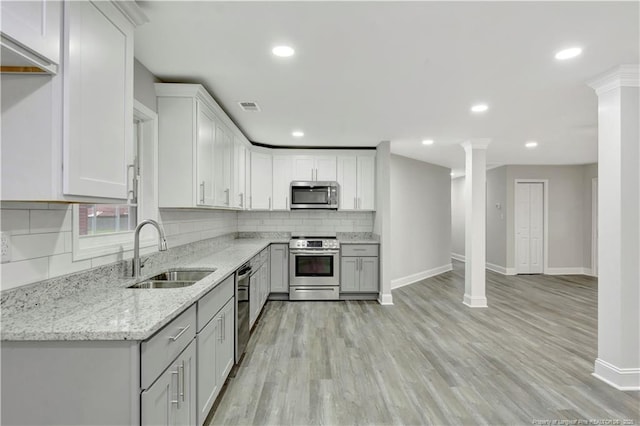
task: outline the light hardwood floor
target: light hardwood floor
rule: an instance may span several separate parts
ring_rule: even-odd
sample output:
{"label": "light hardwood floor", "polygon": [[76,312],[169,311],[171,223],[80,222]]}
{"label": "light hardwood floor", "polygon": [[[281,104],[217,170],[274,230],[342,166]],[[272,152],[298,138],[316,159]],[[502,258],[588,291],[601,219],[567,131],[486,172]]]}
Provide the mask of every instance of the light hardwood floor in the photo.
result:
{"label": "light hardwood floor", "polygon": [[601,424],[640,424],[640,392],[620,392],[591,376],[597,352],[597,280],[583,276],[525,276],[507,277],[487,271],[487,293],[489,309],[471,309],[462,304],[464,283],[462,263],[455,262],[453,271],[393,291],[394,306],[381,306],[376,302],[269,302],[253,334],[244,360],[235,378],[230,379],[210,425],[342,425],[383,424],[412,425],[446,424],[531,425],[539,421],[558,420],[557,424],[577,424],[570,421],[622,421]]}

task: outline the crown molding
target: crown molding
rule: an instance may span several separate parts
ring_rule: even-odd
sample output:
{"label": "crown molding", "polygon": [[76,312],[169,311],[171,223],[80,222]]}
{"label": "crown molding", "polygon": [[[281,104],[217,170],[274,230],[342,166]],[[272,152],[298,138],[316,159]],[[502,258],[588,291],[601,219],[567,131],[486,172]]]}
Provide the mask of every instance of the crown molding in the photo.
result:
{"label": "crown molding", "polygon": [[146,15],[138,5],[135,0],[120,0],[118,1],[112,1],[115,7],[135,26],[139,26],[150,21]]}
{"label": "crown molding", "polygon": [[614,68],[587,83],[590,87],[594,89],[597,95],[601,95],[601,94],[620,87],[640,87],[640,65],[636,64],[629,64],[627,65],[621,65]]}

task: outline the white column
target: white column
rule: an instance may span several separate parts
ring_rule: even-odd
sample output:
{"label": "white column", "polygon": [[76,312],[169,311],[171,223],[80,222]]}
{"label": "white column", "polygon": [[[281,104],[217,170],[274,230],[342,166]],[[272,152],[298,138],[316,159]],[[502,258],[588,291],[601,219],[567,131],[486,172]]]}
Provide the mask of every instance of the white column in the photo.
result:
{"label": "white column", "polygon": [[390,209],[390,141],[383,141],[377,146],[376,161],[376,199],[375,197],[376,209],[374,219],[374,232],[380,236],[380,282],[379,303],[383,305],[393,305],[391,289],[391,263],[390,248],[391,248]]}
{"label": "white column", "polygon": [[491,139],[476,139],[462,143],[466,156],[465,193],[465,292],[463,302],[467,306],[475,308],[487,307],[487,301],[485,293],[486,281],[485,267],[486,263],[486,151]]}
{"label": "white column", "polygon": [[626,65],[618,67],[589,84],[597,92],[598,100],[598,304],[598,357],[595,362],[594,376],[621,390],[640,390],[640,137],[639,124],[640,74],[638,65]]}

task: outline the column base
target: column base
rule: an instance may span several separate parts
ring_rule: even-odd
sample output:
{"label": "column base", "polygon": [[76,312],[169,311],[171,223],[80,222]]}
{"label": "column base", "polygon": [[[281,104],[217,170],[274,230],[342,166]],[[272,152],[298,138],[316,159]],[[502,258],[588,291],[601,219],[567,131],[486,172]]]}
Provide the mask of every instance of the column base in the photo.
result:
{"label": "column base", "polygon": [[593,376],[615,388],[622,391],[635,391],[640,390],[640,368],[619,368],[599,358],[595,362]]}
{"label": "column base", "polygon": [[393,305],[392,293],[382,293],[380,294],[379,295],[378,302],[382,305]]}
{"label": "column base", "polygon": [[464,295],[463,304],[464,304],[472,308],[484,308],[488,307],[486,297],[473,297],[467,294]]}

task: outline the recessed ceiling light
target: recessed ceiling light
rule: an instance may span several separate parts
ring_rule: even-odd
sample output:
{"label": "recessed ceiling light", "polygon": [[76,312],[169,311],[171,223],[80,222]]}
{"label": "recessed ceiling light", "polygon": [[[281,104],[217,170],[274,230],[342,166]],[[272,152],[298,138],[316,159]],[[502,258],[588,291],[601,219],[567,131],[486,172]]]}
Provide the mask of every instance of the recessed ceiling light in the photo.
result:
{"label": "recessed ceiling light", "polygon": [[535,141],[530,141],[525,143],[525,147],[530,149],[534,148],[538,146],[538,143]]}
{"label": "recessed ceiling light", "polygon": [[555,58],[559,60],[564,60],[576,57],[582,53],[582,48],[578,47],[573,47],[571,48],[565,49],[560,51],[555,54]]}
{"label": "recessed ceiling light", "polygon": [[279,45],[281,46],[276,46],[272,49],[272,53],[277,56],[282,57],[289,57],[294,55],[295,51],[292,47],[284,45]]}
{"label": "recessed ceiling light", "polygon": [[453,176],[451,177],[455,176],[455,173],[454,172],[450,172],[450,176]]}
{"label": "recessed ceiling light", "polygon": [[304,136],[304,132],[300,131],[293,131],[292,134],[293,137],[302,137]]}
{"label": "recessed ceiling light", "polygon": [[434,141],[430,139],[426,139],[422,141],[422,144],[425,145],[431,145],[435,142]]}
{"label": "recessed ceiling light", "polygon": [[488,110],[488,106],[485,104],[479,104],[472,106],[471,109],[472,112],[484,112]]}

